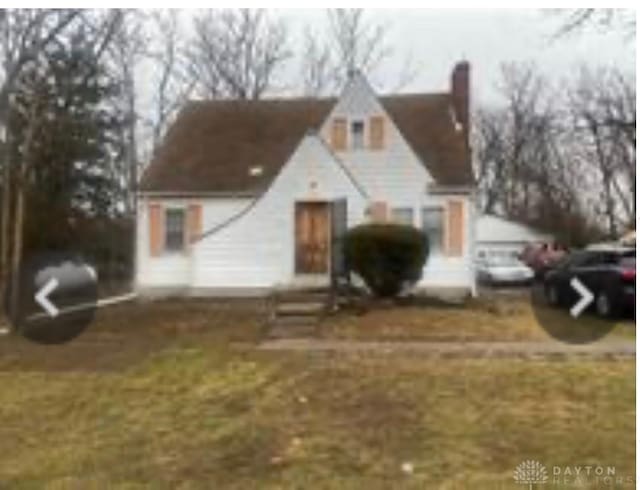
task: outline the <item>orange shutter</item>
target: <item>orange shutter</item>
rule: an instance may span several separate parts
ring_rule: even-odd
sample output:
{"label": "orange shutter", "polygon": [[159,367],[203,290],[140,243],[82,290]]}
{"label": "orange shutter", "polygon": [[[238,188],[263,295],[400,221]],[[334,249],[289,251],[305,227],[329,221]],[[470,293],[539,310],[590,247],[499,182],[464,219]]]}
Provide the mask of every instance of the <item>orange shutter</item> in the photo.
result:
{"label": "orange shutter", "polygon": [[383,222],[387,221],[387,213],[388,211],[386,202],[378,201],[372,203],[370,207],[370,217],[373,222]]}
{"label": "orange shutter", "polygon": [[342,118],[337,118],[332,121],[331,138],[331,145],[334,150],[338,151],[342,151],[346,150],[347,146],[347,124],[346,119]]}
{"label": "orange shutter", "polygon": [[150,204],[148,208],[149,230],[150,256],[157,256],[161,254],[163,249],[163,230],[162,209],[162,205],[158,204]]}
{"label": "orange shutter", "polygon": [[465,235],[464,230],[464,203],[459,200],[452,200],[447,202],[447,232],[446,249],[447,255],[458,257],[463,255]]}
{"label": "orange shutter", "polygon": [[385,131],[384,118],[381,116],[374,116],[370,118],[369,130],[370,144],[370,149],[375,150],[382,150],[384,147]]}
{"label": "orange shutter", "polygon": [[197,239],[198,239],[202,232],[202,206],[199,204],[191,204],[188,208],[188,243],[193,243]]}

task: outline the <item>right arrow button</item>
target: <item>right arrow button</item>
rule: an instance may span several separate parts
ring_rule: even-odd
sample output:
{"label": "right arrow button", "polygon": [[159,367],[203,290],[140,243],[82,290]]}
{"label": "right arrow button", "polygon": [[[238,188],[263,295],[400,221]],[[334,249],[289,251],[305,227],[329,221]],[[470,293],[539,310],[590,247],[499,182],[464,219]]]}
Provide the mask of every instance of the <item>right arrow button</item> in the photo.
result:
{"label": "right arrow button", "polygon": [[580,297],[578,301],[574,304],[570,311],[571,315],[575,318],[579,316],[594,300],[594,295],[577,277],[573,277],[570,284],[574,290],[578,293]]}

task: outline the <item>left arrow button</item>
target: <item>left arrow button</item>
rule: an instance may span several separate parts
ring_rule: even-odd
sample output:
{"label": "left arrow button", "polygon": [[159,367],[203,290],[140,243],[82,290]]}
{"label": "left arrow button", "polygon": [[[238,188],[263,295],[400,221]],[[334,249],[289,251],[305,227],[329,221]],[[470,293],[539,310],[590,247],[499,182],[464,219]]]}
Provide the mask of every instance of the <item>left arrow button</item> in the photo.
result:
{"label": "left arrow button", "polygon": [[35,301],[43,308],[50,317],[55,318],[59,313],[58,308],[50,301],[49,296],[59,285],[59,281],[55,278],[50,278],[47,282],[34,296]]}

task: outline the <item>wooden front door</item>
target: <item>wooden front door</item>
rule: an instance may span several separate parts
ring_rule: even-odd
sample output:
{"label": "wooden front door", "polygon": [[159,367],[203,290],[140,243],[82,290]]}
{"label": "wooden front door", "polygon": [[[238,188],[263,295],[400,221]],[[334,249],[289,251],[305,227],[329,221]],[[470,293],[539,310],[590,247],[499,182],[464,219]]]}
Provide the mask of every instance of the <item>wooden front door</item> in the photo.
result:
{"label": "wooden front door", "polygon": [[322,202],[297,202],[295,206],[295,269],[297,274],[327,274],[329,269],[330,233],[329,204]]}

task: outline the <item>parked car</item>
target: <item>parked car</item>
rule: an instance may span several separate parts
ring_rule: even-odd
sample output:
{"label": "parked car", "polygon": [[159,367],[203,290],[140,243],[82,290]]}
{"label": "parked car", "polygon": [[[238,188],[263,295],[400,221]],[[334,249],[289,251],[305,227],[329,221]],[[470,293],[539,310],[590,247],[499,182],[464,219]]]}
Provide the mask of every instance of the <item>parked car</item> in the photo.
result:
{"label": "parked car", "polygon": [[505,284],[525,284],[530,282],[534,276],[533,270],[516,258],[508,255],[501,255],[478,259],[476,269],[478,280],[485,283],[494,285]]}
{"label": "parked car", "polygon": [[635,307],[635,249],[613,245],[600,245],[572,253],[546,274],[544,278],[544,289],[548,304],[571,307],[579,298],[570,283],[574,277],[579,279],[587,289],[591,291],[595,297],[594,306],[597,313],[603,317],[615,317]]}
{"label": "parked car", "polygon": [[567,252],[566,248],[556,243],[550,244],[544,243],[542,244],[531,244],[526,247],[521,255],[523,262],[534,271],[535,278],[542,279],[546,273],[562,260],[566,256]]}

